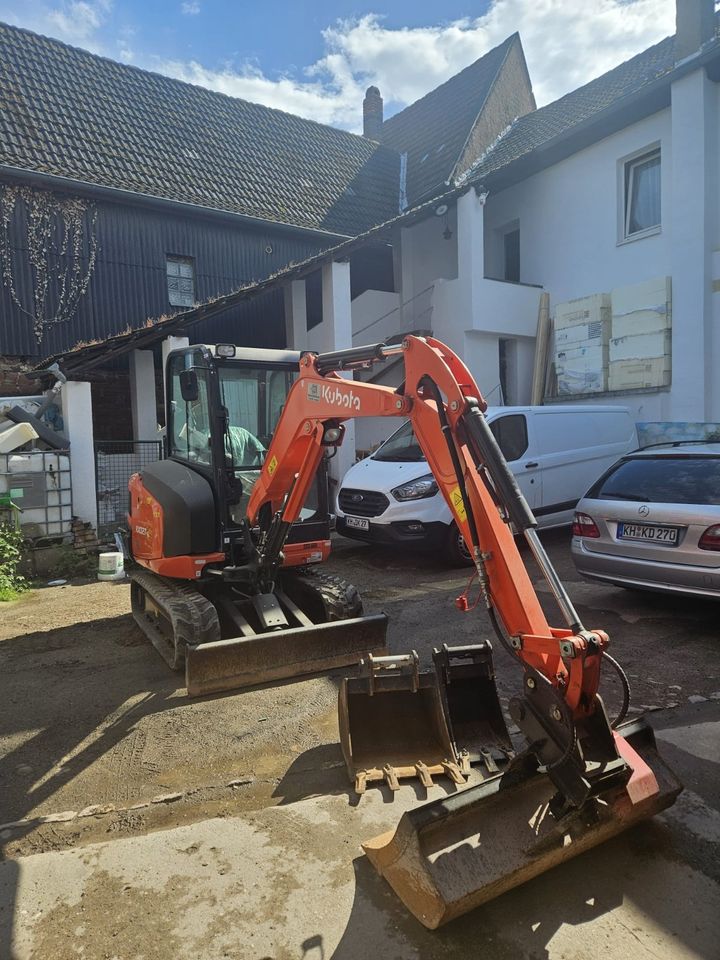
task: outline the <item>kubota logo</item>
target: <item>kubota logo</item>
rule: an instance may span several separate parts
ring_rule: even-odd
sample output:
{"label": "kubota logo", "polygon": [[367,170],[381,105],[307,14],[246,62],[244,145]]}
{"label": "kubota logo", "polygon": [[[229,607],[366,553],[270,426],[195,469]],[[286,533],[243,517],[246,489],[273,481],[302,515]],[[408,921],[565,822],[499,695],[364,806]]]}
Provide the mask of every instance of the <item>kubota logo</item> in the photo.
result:
{"label": "kubota logo", "polygon": [[317,402],[324,401],[331,405],[336,405],[348,409],[359,411],[361,407],[360,398],[354,395],[352,390],[346,391],[335,385],[332,386],[310,382],[308,384],[308,399]]}
{"label": "kubota logo", "polygon": [[144,526],[135,525],[135,532],[142,536],[148,536],[148,528]]}

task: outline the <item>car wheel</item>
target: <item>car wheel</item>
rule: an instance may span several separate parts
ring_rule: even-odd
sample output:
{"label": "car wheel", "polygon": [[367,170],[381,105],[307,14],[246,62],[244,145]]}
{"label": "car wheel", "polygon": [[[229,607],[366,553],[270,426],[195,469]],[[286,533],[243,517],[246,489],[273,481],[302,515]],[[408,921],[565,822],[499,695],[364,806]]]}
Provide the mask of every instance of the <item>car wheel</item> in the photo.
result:
{"label": "car wheel", "polygon": [[449,529],[446,543],[445,554],[447,560],[453,566],[460,567],[471,566],[473,562],[470,552],[456,524],[452,523]]}

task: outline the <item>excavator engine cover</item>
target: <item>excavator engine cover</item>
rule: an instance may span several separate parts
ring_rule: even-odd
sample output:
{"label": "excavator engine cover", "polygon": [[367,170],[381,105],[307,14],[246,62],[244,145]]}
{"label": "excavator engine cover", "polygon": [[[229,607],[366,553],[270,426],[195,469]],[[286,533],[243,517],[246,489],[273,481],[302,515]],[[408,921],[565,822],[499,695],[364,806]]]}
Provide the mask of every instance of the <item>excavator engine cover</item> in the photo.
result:
{"label": "excavator engine cover", "polygon": [[502,712],[495,683],[491,644],[487,640],[476,644],[450,647],[446,644],[432,653],[440,692],[446,712],[449,730],[458,757],[465,758],[472,764],[483,764],[489,774],[496,774],[512,754],[512,744]]}
{"label": "excavator engine cover", "polygon": [[417,652],[408,655],[376,658],[370,656],[360,664],[360,676],[343,679],[339,693],[338,712],[341,745],[350,777],[358,794],[364,793],[367,782],[385,781],[392,791],[398,790],[400,778],[418,777],[426,787],[433,786],[432,775],[447,775],[457,784],[464,784],[463,771],[460,766],[451,741],[435,674],[429,671],[420,672]]}
{"label": "excavator engine cover", "polygon": [[622,724],[617,730],[625,739],[624,749],[634,772],[626,785],[592,799],[575,812],[556,821],[547,810],[555,789],[548,775],[532,774],[504,787],[501,775],[446,798],[427,803],[404,814],[396,828],[362,845],[367,856],[414,916],[432,930],[592,847],[672,805],[683,786],[657,754],[653,730],[641,719]]}

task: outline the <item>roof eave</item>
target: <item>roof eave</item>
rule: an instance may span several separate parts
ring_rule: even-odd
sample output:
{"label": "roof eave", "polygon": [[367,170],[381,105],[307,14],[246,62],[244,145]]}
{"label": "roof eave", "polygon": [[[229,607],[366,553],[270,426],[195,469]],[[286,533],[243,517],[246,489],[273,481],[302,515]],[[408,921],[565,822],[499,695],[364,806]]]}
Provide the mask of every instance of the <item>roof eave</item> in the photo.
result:
{"label": "roof eave", "polygon": [[328,261],[347,259],[352,252],[364,246],[376,243],[389,242],[392,230],[400,226],[406,226],[433,215],[434,208],[439,201],[452,201],[470,188],[469,184],[452,189],[421,205],[416,206],[362,234],[321,251],[301,263],[284,268],[264,280],[250,284],[224,296],[124,333],[117,334],[102,341],[81,346],[47,357],[34,366],[35,371],[44,369],[54,362],[59,362],[70,379],[78,378],[110,356],[124,354],[134,349],[146,349],[161,341],[169,334],[185,332],[201,322],[215,317],[244,301],[259,295],[280,284],[306,277]]}
{"label": "roof eave", "polygon": [[232,211],[157,196],[57,175],[0,163],[0,177],[52,189],[77,192],[95,199],[157,209],[206,218],[211,217],[256,228],[319,237],[328,240],[348,240],[352,235],[339,233],[257,217]]}
{"label": "roof eave", "polygon": [[[670,106],[670,93],[672,83],[689,73],[716,63],[720,64],[720,41],[714,41],[712,45],[694,57],[682,62],[669,71],[633,93],[619,99],[604,110],[583,121],[505,165],[495,170],[469,178],[467,182],[481,184],[494,192],[505,189],[551,166],[629,125]],[[712,78],[714,82],[720,81],[720,73]]]}

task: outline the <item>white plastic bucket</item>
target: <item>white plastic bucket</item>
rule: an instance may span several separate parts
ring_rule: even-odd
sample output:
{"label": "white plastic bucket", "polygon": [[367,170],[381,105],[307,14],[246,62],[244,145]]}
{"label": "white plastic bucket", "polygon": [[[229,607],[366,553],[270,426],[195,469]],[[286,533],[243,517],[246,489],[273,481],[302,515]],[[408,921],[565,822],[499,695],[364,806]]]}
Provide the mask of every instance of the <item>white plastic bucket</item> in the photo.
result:
{"label": "white plastic bucket", "polygon": [[107,552],[99,554],[99,560],[98,579],[112,581],[121,580],[125,578],[124,563],[124,555],[120,552]]}

